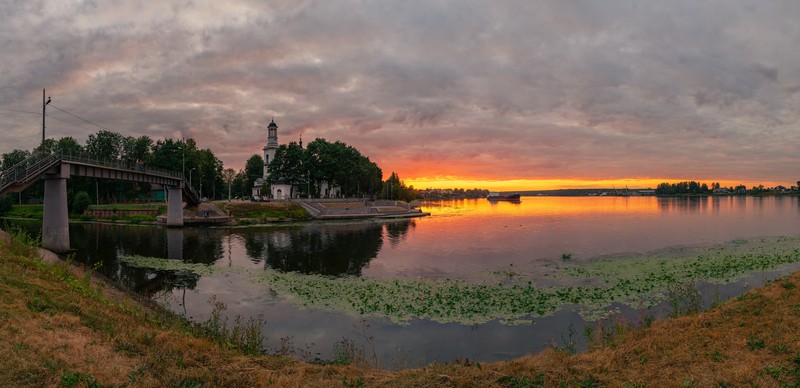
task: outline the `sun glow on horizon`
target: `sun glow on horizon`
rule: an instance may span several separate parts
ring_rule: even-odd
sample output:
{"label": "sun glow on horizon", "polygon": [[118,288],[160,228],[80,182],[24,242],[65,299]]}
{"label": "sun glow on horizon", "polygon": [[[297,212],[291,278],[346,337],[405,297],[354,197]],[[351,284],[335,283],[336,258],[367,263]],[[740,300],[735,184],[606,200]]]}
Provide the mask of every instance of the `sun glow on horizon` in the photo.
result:
{"label": "sun glow on horizon", "polygon": [[568,189],[602,189],[609,188],[623,189],[627,188],[646,189],[654,189],[662,182],[673,183],[692,180],[710,185],[717,181],[722,187],[735,187],[739,185],[744,185],[748,187],[763,185],[767,187],[773,187],[779,185],[793,185],[788,183],[778,182],[733,181],[727,180],[701,179],[657,178],[594,179],[522,179],[500,180],[485,180],[460,177],[447,177],[423,177],[404,179],[406,185],[413,186],[417,189],[477,188],[495,191],[530,191]]}

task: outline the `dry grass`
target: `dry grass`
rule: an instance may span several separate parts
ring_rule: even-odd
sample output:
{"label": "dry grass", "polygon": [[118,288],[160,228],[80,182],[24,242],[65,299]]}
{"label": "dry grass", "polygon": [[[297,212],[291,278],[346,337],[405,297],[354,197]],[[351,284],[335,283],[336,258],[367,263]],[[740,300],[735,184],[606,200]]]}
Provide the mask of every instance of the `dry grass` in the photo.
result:
{"label": "dry grass", "polygon": [[296,385],[305,380],[318,385],[341,384],[342,378],[349,376],[354,380],[363,372],[353,367],[324,367],[302,363],[286,357],[261,356],[249,357],[232,350],[221,348],[208,339],[196,337],[197,332],[178,319],[154,307],[145,306],[99,280],[84,275],[84,271],[64,263],[51,265],[23,256],[11,254],[5,242],[0,242],[0,355],[0,386],[53,386],[92,382],[107,385],[160,386],[192,386],[196,383],[215,386],[260,386],[273,384]]}
{"label": "dry grass", "polygon": [[647,329],[626,330],[608,345],[574,355],[551,349],[540,354],[510,361],[484,364],[472,363],[434,364],[424,368],[394,372],[365,369],[352,366],[320,366],[278,356],[246,356],[234,350],[221,348],[209,339],[202,338],[185,323],[154,307],[145,305],[64,263],[48,264],[11,252],[7,243],[0,241],[0,355],[0,386],[36,385],[44,386],[101,384],[119,386],[337,386],[480,387],[583,386],[798,386],[800,370],[800,273],[782,279],[708,312],[657,322]]}

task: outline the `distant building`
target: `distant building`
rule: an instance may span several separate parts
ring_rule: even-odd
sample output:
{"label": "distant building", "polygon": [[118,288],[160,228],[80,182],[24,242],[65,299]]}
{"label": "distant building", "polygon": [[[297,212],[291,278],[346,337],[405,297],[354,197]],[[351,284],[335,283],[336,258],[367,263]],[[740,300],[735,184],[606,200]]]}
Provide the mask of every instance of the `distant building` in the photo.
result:
{"label": "distant building", "polygon": [[726,194],[730,194],[730,190],[728,188],[720,187],[718,188],[713,189],[713,194],[721,194],[719,195]]}
{"label": "distant building", "polygon": [[[279,145],[277,131],[278,127],[273,118],[267,128],[268,130],[267,144],[263,147],[263,157],[264,161],[263,176],[255,181],[252,190],[252,197],[258,199],[280,199],[299,198],[299,187],[306,184],[305,181],[295,185],[290,184],[284,178],[279,177],[268,187],[267,191],[263,192],[262,191],[270,174],[268,168],[269,164],[273,161]],[[328,197],[332,198],[341,196],[341,191],[339,187],[329,185],[328,182],[322,182],[320,186],[320,191],[323,197]],[[302,138],[300,142],[300,147],[302,147]]]}

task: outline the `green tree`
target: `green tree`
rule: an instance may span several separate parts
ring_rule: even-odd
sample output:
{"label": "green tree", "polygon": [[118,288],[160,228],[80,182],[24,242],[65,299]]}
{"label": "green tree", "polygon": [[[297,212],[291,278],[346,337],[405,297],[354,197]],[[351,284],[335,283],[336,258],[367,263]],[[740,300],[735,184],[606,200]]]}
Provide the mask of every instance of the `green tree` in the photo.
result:
{"label": "green tree", "polygon": [[[142,161],[146,163],[151,162],[153,157],[152,153],[153,141],[149,136],[141,136],[137,138],[127,136],[122,139],[122,158],[132,161]],[[175,166],[171,167],[174,171]]]}
{"label": "green tree", "polygon": [[366,192],[372,195],[380,190],[382,179],[382,171],[376,164],[363,155],[355,148],[339,141],[331,143],[322,138],[318,138],[308,144],[304,156],[304,161],[311,180],[315,188],[314,192],[319,195],[318,188],[323,181],[335,186],[339,186],[344,196],[362,195]]}
{"label": "green tree", "polygon": [[266,182],[271,185],[276,183],[281,178],[291,185],[297,185],[308,180],[308,171],[305,166],[304,159],[304,150],[297,142],[291,142],[287,144],[279,146],[272,161],[268,165],[269,176]]}
{"label": "green tree", "polygon": [[14,203],[14,199],[11,194],[3,194],[5,195],[0,195],[0,217],[11,209]]}
{"label": "green tree", "polygon": [[2,171],[6,170],[16,165],[26,159],[31,155],[29,151],[16,149],[8,153],[4,153],[2,156]]}
{"label": "green tree", "polygon": [[205,197],[215,199],[218,192],[222,194],[223,181],[222,174],[223,168],[223,164],[214,154],[210,149],[203,149],[196,152],[194,156],[197,163],[196,180],[199,192]]}
{"label": "green tree", "polygon": [[384,183],[381,198],[392,200],[411,201],[417,199],[417,194],[413,187],[414,186],[406,186],[404,182],[399,177],[395,172],[392,172],[390,178]]}
{"label": "green tree", "polygon": [[66,155],[81,156],[84,152],[83,148],[74,138],[70,137],[64,137],[57,140],[53,148],[53,152],[60,153]]}
{"label": "green tree", "polygon": [[79,191],[74,197],[71,202],[71,213],[76,214],[83,214],[86,209],[91,205],[91,199],[88,193],[84,191]]}
{"label": "green tree", "polygon": [[323,138],[317,138],[308,144],[305,150],[304,162],[310,173],[310,178],[315,187],[314,191],[318,197],[318,189],[321,182],[327,182],[334,185],[337,173],[337,161],[333,151],[333,144],[328,142]]}
{"label": "green tree", "polygon": [[88,138],[84,149],[87,157],[99,160],[114,160],[122,158],[123,143],[123,136],[115,132],[105,130],[101,130],[95,134],[90,134]]}
{"label": "green tree", "polygon": [[230,201],[232,197],[232,187],[236,176],[236,172],[233,168],[228,168],[223,170],[223,178],[225,182],[227,185],[228,192],[227,199]]}
{"label": "green tree", "polygon": [[176,171],[180,171],[188,177],[189,171],[196,167],[196,160],[195,155],[197,151],[196,142],[192,139],[179,140],[167,139],[155,141],[152,147],[152,156],[150,162],[150,166]]}
{"label": "green tree", "polygon": [[[2,171],[8,170],[22,162],[26,159],[31,156],[32,153],[26,150],[16,149],[8,153],[2,154]],[[16,195],[19,203],[23,203],[26,199],[33,198],[39,198],[43,197],[43,182],[39,181]]]}
{"label": "green tree", "polygon": [[256,180],[263,177],[264,159],[260,155],[254,154],[247,161],[244,168],[243,191],[244,195],[249,196],[252,188]]}
{"label": "green tree", "polygon": [[367,193],[370,197],[374,197],[377,191],[379,191],[382,186],[382,170],[375,163],[370,161],[368,157],[362,156],[359,159],[359,169],[357,185],[358,194]]}

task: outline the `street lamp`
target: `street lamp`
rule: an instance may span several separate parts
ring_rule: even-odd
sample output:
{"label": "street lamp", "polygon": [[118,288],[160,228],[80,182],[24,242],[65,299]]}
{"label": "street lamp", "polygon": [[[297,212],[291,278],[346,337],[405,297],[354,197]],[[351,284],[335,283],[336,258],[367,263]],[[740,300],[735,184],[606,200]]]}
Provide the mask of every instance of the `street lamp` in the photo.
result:
{"label": "street lamp", "polygon": [[52,101],[49,97],[45,103],[45,89],[43,89],[42,102],[43,102],[42,115],[42,147],[44,146],[45,136],[45,116],[46,106]]}

